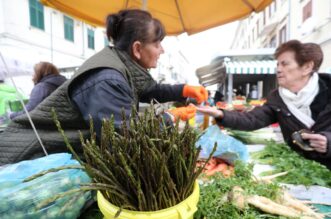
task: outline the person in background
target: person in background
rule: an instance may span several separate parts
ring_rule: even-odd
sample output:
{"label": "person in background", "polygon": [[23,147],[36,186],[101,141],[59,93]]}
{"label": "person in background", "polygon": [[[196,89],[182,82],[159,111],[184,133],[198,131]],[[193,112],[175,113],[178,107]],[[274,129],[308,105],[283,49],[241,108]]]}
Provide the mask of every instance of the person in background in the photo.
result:
{"label": "person in background", "polygon": [[208,89],[208,98],[207,102],[209,106],[214,106],[215,104],[213,98],[211,97],[211,93]]}
{"label": "person in background", "polygon": [[[31,92],[30,96],[29,101],[26,105],[26,108],[29,113],[32,110],[39,104],[55,90],[66,81],[66,78],[60,74],[56,66],[55,67],[52,63],[46,62],[38,62],[34,67],[34,74],[32,80],[34,84],[34,86]],[[10,118],[13,119],[16,117],[25,113],[24,111],[18,111],[20,112],[15,112],[10,114]]]}
{"label": "person in background", "polygon": [[249,95],[249,98],[254,100],[258,99],[258,95],[257,86],[256,85],[252,85],[252,89]]}
{"label": "person in background", "polygon": [[[266,102],[263,106],[255,107],[252,111],[246,112],[240,112],[221,110],[217,110],[210,107],[197,107],[198,111],[209,115],[215,117],[218,124],[227,127],[240,130],[252,130],[259,129],[277,122],[279,123],[284,139],[291,148],[308,159],[314,160],[322,164],[331,170],[331,75],[317,72],[323,60],[323,53],[319,45],[314,43],[302,43],[296,40],[291,40],[279,46],[274,54],[277,61],[277,80],[279,87],[271,92],[268,96]],[[301,130],[306,130],[301,135],[302,139],[308,141],[309,150],[294,141],[292,134]]]}
{"label": "person in background", "polygon": [[215,93],[214,98],[214,103],[220,102],[224,100],[224,96],[221,92],[217,90]]}
{"label": "person in background", "polygon": [[243,91],[242,86],[239,86],[236,93],[237,96],[244,96],[244,92]]}
{"label": "person in background", "polygon": [[[108,38],[112,41],[114,46],[108,46],[85,61],[70,80],[66,82],[33,110],[29,113],[49,153],[67,151],[63,139],[55,127],[50,108],[54,109],[70,143],[76,151],[81,151],[81,146],[78,129],[86,139],[89,135],[89,121],[91,116],[93,120],[93,124],[98,138],[100,138],[102,120],[114,116],[115,128],[120,129],[123,109],[127,118],[131,116],[131,109],[133,105],[139,107],[139,102],[149,103],[154,99],[161,103],[172,101],[184,101],[188,98],[195,98],[199,104],[209,99],[207,91],[203,86],[192,86],[184,84],[173,85],[159,84],[149,74],[148,69],[156,67],[160,55],[164,52],[161,42],[165,35],[165,30],[160,21],[152,17],[149,12],[142,10],[123,10],[117,13],[108,15],[106,23],[106,30]],[[28,123],[27,118],[22,115],[13,121],[9,126],[0,136],[0,164],[17,162],[21,160],[43,156],[42,150]],[[195,115],[195,107],[181,107],[162,114],[167,120],[172,121],[178,118],[186,120]]]}

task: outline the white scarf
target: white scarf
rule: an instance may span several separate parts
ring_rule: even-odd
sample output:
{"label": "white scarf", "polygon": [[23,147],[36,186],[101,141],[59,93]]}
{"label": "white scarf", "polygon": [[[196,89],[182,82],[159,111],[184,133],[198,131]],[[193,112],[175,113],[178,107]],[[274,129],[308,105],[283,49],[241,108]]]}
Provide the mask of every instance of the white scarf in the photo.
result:
{"label": "white scarf", "polygon": [[280,96],[284,102],[287,106],[289,110],[292,114],[309,128],[313,126],[315,122],[312,118],[312,114],[310,108],[310,106],[318,92],[319,92],[319,86],[318,82],[319,78],[317,73],[315,72],[310,78],[307,84],[296,94],[285,88],[281,87],[278,88],[278,89]]}

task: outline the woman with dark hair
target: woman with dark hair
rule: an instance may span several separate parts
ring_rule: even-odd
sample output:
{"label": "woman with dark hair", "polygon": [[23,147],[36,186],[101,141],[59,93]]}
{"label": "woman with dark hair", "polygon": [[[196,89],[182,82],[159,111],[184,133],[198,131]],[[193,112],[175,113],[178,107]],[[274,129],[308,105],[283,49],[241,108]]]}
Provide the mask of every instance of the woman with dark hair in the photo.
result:
{"label": "woman with dark hair", "polygon": [[[127,119],[130,116],[132,105],[138,106],[139,102],[149,103],[154,99],[161,103],[171,101],[185,101],[188,97],[197,99],[198,104],[208,99],[207,91],[203,86],[173,85],[157,84],[148,72],[148,68],[155,68],[159,57],[164,52],[161,42],[165,35],[165,30],[162,24],[149,13],[142,10],[125,10],[107,16],[107,35],[114,45],[105,48],[91,57],[81,66],[70,80],[66,82],[33,110],[30,114],[49,154],[67,150],[62,138],[54,125],[50,110],[54,109],[57,113],[58,118],[71,144],[77,151],[82,149],[78,132],[79,129],[85,138],[89,136],[89,121],[92,116],[97,137],[100,138],[102,120],[114,116],[115,128],[119,129],[121,122],[121,113],[124,108]],[[1,134],[0,151],[0,164],[16,162],[20,160],[43,156],[43,151],[33,133],[26,117],[20,116],[12,122],[6,130]],[[162,114],[169,123],[177,118],[187,119],[195,115],[195,107],[183,107],[176,110],[172,110]]]}
{"label": "woman with dark hair", "polygon": [[[60,74],[57,68],[52,63],[46,62],[38,62],[34,67],[34,73],[32,81],[33,81],[35,86],[34,87],[31,92],[30,96],[29,101],[26,105],[27,112],[32,110],[47,97],[55,90],[66,81],[66,78]],[[22,114],[24,114],[24,110],[19,112],[11,113],[10,116],[11,120],[12,119]]]}
{"label": "woman with dark hair", "polygon": [[[200,103],[207,100],[207,92],[203,86],[175,85],[157,84],[148,71],[148,69],[157,67],[157,62],[160,55],[164,52],[161,42],[165,36],[165,30],[160,21],[152,17],[149,12],[141,10],[124,10],[114,14],[109,15],[106,22],[107,28],[106,27],[107,36],[114,46],[106,48],[84,63],[78,72],[80,80],[74,80],[69,90],[71,99],[80,111],[88,124],[90,114],[92,116],[97,134],[100,135],[101,123],[102,119],[114,115],[115,121],[115,125],[119,126],[121,119],[121,110],[124,109],[128,117],[131,112],[132,103],[138,106],[138,102],[150,103],[151,100],[155,99],[161,103],[172,101],[185,101],[188,96],[194,98]],[[190,107],[188,108],[181,108],[181,114],[177,111],[163,115],[166,117],[179,116],[182,118],[186,117],[187,113],[193,116],[195,109]]]}
{"label": "woman with dark hair", "polygon": [[267,101],[263,106],[257,107],[249,112],[231,112],[223,110],[217,110],[207,107],[200,107],[196,110],[210,115],[216,118],[217,123],[225,127],[242,130],[255,130],[269,125],[278,122],[280,126],[284,139],[292,149],[307,158],[317,161],[331,169],[331,75],[317,72],[323,61],[323,53],[319,45],[312,43],[302,43],[296,40],[291,40],[279,46],[274,54],[277,61],[277,79],[279,87],[268,95]]}

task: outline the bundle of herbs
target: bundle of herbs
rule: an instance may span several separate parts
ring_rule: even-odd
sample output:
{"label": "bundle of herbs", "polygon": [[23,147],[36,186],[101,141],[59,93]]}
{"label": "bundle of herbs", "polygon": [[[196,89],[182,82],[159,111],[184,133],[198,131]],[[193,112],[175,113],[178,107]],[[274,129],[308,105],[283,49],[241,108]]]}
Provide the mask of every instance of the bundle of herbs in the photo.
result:
{"label": "bundle of herbs", "polygon": [[277,180],[284,183],[288,183],[298,185],[304,185],[308,186],[313,185],[318,185],[322,186],[331,187],[331,171],[324,166],[319,163],[315,161],[306,159],[291,149],[287,144],[283,143],[277,143],[274,141],[269,141],[263,150],[251,153],[251,157],[259,163],[272,165],[275,168],[272,170],[263,172],[262,175],[268,175],[286,171],[288,172],[286,175],[275,178]]}
{"label": "bundle of herbs", "polygon": [[166,126],[164,120],[160,117],[156,117],[152,106],[142,115],[138,115],[137,111],[133,109],[131,114],[131,118],[126,118],[123,111],[121,130],[117,132],[114,126],[114,119],[104,120],[102,126],[100,144],[99,146],[93,127],[93,121],[90,122],[90,131],[91,135],[90,139],[84,139],[81,134],[81,140],[84,153],[84,159],[82,160],[78,157],[68,141],[54,112],[53,115],[59,130],[62,134],[68,147],[78,160],[92,179],[93,183],[86,185],[82,185],[82,189],[93,189],[100,190],[105,198],[112,204],[124,209],[139,211],[155,211],[171,207],[186,199],[193,191],[193,187],[197,178],[204,168],[204,165],[196,169],[196,164],[201,148],[196,148],[195,143],[197,139],[197,133],[186,123],[184,130],[180,132],[178,126],[178,122],[173,126]]}

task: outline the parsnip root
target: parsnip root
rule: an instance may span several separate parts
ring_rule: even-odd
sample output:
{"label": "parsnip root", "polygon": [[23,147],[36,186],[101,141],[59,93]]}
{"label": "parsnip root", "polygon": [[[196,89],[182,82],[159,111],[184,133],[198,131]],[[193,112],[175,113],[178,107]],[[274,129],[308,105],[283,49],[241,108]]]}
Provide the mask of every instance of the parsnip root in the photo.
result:
{"label": "parsnip root", "polygon": [[275,202],[265,197],[256,195],[249,196],[245,196],[244,191],[241,187],[235,186],[232,190],[228,195],[228,199],[237,207],[243,210],[247,204],[255,207],[259,209],[264,212],[271,214],[294,218],[307,219],[323,219],[325,215],[317,213],[310,208],[299,201],[291,197],[288,193],[284,191],[280,198]]}

